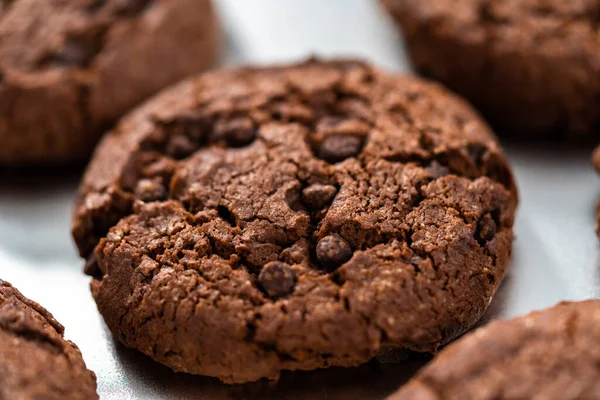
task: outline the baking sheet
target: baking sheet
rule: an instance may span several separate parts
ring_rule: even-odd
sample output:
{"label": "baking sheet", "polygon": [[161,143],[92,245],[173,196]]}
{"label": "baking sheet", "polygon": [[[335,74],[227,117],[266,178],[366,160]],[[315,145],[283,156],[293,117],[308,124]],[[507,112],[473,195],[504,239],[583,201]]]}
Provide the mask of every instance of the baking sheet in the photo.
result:
{"label": "baking sheet", "polygon": [[[226,399],[230,398],[333,399],[380,399],[391,393],[418,367],[426,361],[426,357],[413,357],[403,364],[382,364],[371,362],[358,368],[284,374],[277,386],[265,382],[235,387],[223,385],[214,379],[174,373],[146,357],[115,342],[101,320],[88,289],[89,278],[82,274],[83,262],[78,257],[70,237],[71,208],[80,173],[76,168],[24,172],[0,171],[0,277],[12,283],[26,295],[47,307],[66,328],[66,336],[79,346],[88,366],[98,375],[98,391],[102,399]],[[516,225],[516,239],[511,269],[482,323],[490,319],[510,317],[552,305],[562,300],[576,300],[600,296],[599,250],[595,230],[595,205],[600,193],[600,185],[589,163],[590,148],[566,148],[562,146],[510,143],[505,145],[515,171],[520,191],[520,205]],[[362,57],[390,71],[408,71],[408,65],[394,29],[373,0],[216,0],[226,33],[226,64],[284,62],[313,54]]]}

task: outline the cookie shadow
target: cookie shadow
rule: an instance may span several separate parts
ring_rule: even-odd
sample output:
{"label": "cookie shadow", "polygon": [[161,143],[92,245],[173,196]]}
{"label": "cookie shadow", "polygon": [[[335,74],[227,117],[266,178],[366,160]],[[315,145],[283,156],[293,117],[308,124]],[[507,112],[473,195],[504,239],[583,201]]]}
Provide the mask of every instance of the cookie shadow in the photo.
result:
{"label": "cookie shadow", "polygon": [[73,204],[77,188],[84,166],[79,165],[49,168],[45,167],[18,169],[0,167],[0,247],[18,257],[32,261],[62,260],[72,262],[77,260],[75,249],[71,241],[70,228]]}
{"label": "cookie shadow", "polygon": [[277,383],[264,380],[252,383],[239,385],[225,385],[217,379],[181,373],[176,373],[139,352],[125,347],[113,338],[117,358],[128,381],[138,382],[151,391],[146,395],[156,398],[182,399],[197,398],[208,400],[224,399],[231,400],[267,400],[274,399],[297,400],[319,399],[336,400],[383,399],[395,391],[413,375],[422,366],[432,358],[428,355],[414,354],[401,363],[391,364],[380,363],[376,359],[355,368],[331,368],[307,372],[293,371],[285,371]]}

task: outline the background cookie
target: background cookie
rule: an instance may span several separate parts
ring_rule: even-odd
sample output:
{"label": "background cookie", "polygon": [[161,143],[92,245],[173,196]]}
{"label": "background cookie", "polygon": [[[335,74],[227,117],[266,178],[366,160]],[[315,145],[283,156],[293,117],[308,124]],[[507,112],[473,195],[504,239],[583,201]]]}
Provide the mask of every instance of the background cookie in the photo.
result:
{"label": "background cookie", "polygon": [[511,250],[516,194],[511,174],[494,136],[467,105],[440,87],[414,78],[386,75],[358,62],[310,62],[279,68],[244,68],[205,74],[172,87],[128,116],[102,141],[83,180],[72,230],[82,256],[88,258],[86,272],[94,277],[91,291],[110,330],[125,344],[138,349],[175,370],[214,376],[230,383],[277,377],[281,370],[357,365],[393,347],[432,352],[473,325],[481,317],[504,274]]}
{"label": "background cookie", "polygon": [[76,399],[80,400],[97,399],[95,374],[87,369],[77,346],[63,337],[64,328],[55,320],[51,314],[38,304],[26,298],[7,282],[0,280],[0,399],[45,399],[49,400]]}
{"label": "background cookie", "polygon": [[215,17],[210,0],[76,0],[70,1],[14,0],[0,3],[0,164],[61,163],[83,158],[90,153],[101,132],[131,107],[158,90],[212,64],[217,56],[217,33]]}
{"label": "background cookie", "polygon": [[596,135],[600,118],[600,43],[598,39],[598,16],[600,12],[600,2],[593,1],[532,0],[381,0],[401,25],[415,66],[425,74],[438,79],[470,100],[478,107],[494,126],[513,134],[546,136],[555,135]]}
{"label": "background cookie", "polygon": [[600,349],[597,344],[600,340],[600,300],[575,303],[562,303],[552,308],[512,320],[493,322],[487,326],[467,335],[441,352],[432,362],[425,367],[405,386],[389,398],[390,400],[415,399],[523,399],[530,398],[566,400],[573,399],[600,399]]}

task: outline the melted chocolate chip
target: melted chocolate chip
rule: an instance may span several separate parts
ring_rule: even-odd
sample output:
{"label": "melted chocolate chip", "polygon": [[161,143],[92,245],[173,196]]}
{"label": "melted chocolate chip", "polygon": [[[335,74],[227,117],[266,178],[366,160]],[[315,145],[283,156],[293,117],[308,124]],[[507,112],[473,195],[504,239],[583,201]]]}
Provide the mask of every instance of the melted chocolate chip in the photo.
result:
{"label": "melted chocolate chip", "polygon": [[294,288],[296,280],[296,276],[293,270],[286,264],[277,261],[273,261],[266,264],[261,271],[258,278],[259,284],[269,297],[276,298],[290,294]]}
{"label": "melted chocolate chip", "polygon": [[154,179],[141,179],[137,184],[135,188],[135,198],[145,202],[159,201],[167,199],[168,193],[166,189],[159,178]]}
{"label": "melted chocolate chip", "polygon": [[250,144],[254,139],[256,135],[256,130],[254,122],[250,118],[244,117],[239,117],[234,119],[217,123],[215,130],[216,139],[224,139],[230,147],[241,147]]}
{"label": "melted chocolate chip", "polygon": [[320,239],[316,247],[316,254],[319,261],[324,268],[332,270],[340,266],[351,258],[353,254],[353,252],[348,242],[346,242],[339,234],[332,234]]}
{"label": "melted chocolate chip", "polygon": [[477,229],[476,238],[480,243],[483,243],[491,240],[495,235],[497,231],[497,227],[495,222],[492,216],[488,213],[486,214],[479,220]]}
{"label": "melted chocolate chip", "polygon": [[89,276],[96,277],[96,278],[102,276],[102,272],[99,266],[96,258],[94,254],[91,254],[87,259],[86,263],[84,267],[84,273]]}
{"label": "melted chocolate chip", "polygon": [[475,165],[480,166],[482,162],[484,156],[487,151],[487,147],[480,143],[471,143],[467,145],[467,152],[469,156]]}
{"label": "melted chocolate chip", "polygon": [[337,187],[330,185],[314,184],[303,189],[302,194],[302,200],[305,205],[309,208],[314,210],[322,208],[331,202],[335,196],[337,192]]}
{"label": "melted chocolate chip", "polygon": [[59,50],[47,55],[40,60],[39,65],[69,66],[80,67],[87,67],[102,48],[104,39],[107,29],[105,25],[97,25],[86,30],[86,31],[70,33],[65,40],[63,47]]}
{"label": "melted chocolate chip", "polygon": [[191,140],[188,136],[184,135],[175,135],[170,137],[166,147],[167,154],[173,158],[178,159],[182,159],[192,154],[196,150],[198,149],[198,145]]}
{"label": "melted chocolate chip", "polygon": [[357,156],[361,151],[363,143],[363,139],[357,136],[339,135],[333,135],[325,138],[321,143],[318,150],[318,156],[325,161],[332,163],[336,163],[344,160],[348,158]]}

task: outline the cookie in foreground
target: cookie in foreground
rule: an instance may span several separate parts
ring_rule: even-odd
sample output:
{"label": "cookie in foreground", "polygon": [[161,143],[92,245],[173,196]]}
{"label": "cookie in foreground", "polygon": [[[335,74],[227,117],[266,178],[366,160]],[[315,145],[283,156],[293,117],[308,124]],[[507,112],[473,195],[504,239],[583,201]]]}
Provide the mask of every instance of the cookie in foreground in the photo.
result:
{"label": "cookie in foreground", "polygon": [[553,400],[596,399],[600,398],[600,338],[600,299],[574,303],[563,303],[548,309],[510,320],[494,322],[467,335],[445,349],[394,395],[388,400],[419,399],[437,400],[448,399],[542,399]]}
{"label": "cookie in foreground", "polygon": [[119,340],[177,371],[213,376],[230,383],[278,377],[281,370],[308,370],[331,366],[354,366],[391,349],[431,352],[470,328],[483,314],[505,273],[512,246],[516,191],[510,170],[495,137],[468,105],[441,87],[413,77],[389,75],[361,62],[311,60],[295,65],[266,68],[241,68],[207,73],[173,86],[126,117],[100,144],[81,184],[73,225],[74,237],[92,278],[91,291],[108,326]]}
{"label": "cookie in foreground", "polygon": [[75,1],[14,0],[0,3],[0,165],[23,166],[35,164],[62,164],[84,159],[89,156],[101,133],[132,107],[157,91],[193,73],[199,72],[216,61],[218,49],[216,16],[209,0],[79,0]]}
{"label": "cookie in foreground", "polygon": [[496,128],[511,135],[543,138],[556,137],[584,138],[594,136],[600,119],[600,58],[597,17],[600,11],[600,3],[593,1],[533,0],[466,0],[458,2],[451,0],[381,0],[401,27],[415,67],[426,75],[439,80],[471,101]]}
{"label": "cookie in foreground", "polygon": [[38,304],[26,298],[15,288],[5,281],[0,280],[0,399],[17,399],[80,400],[97,399],[95,374],[87,369],[77,346],[63,337],[64,328],[53,317],[50,313]]}

